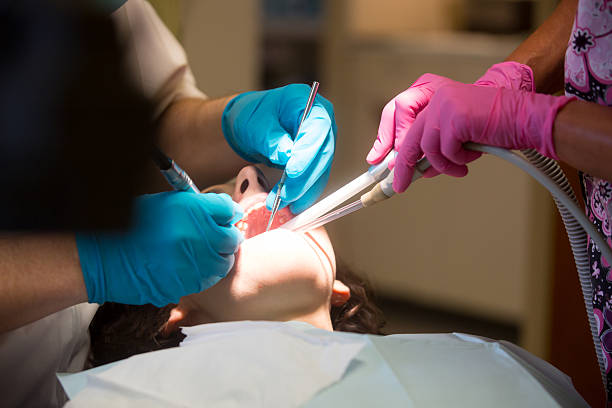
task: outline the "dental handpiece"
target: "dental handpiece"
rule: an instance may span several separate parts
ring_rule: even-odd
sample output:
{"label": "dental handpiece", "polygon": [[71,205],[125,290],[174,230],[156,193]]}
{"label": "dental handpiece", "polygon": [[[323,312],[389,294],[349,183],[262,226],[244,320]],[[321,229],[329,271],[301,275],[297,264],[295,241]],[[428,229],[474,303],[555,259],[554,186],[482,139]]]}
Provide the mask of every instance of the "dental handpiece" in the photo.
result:
{"label": "dental handpiece", "polygon": [[162,174],[173,188],[178,191],[189,191],[197,193],[201,192],[185,171],[181,168],[171,159],[167,156],[158,148],[154,146],[153,149],[152,156],[153,160],[160,170]]}

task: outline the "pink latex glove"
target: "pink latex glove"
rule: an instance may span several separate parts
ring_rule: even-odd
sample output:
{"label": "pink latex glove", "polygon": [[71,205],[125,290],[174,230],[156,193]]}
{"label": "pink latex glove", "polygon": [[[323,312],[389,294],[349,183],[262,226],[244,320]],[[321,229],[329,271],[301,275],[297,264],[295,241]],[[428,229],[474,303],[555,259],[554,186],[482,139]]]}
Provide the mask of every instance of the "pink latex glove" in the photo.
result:
{"label": "pink latex glove", "polygon": [[[442,86],[453,81],[448,78],[432,74],[425,74],[420,77],[406,90],[399,94],[386,104],[382,112],[376,141],[367,156],[366,161],[371,164],[376,164],[383,160],[392,149],[398,150],[402,143],[408,130],[415,121],[417,116],[427,105],[432,95]],[[390,162],[390,168],[394,165]]]}
{"label": "pink latex glove", "polygon": [[[427,105],[432,96],[440,87],[453,82],[451,79],[433,74],[424,74],[409,88],[398,95],[386,104],[382,112],[377,138],[366,159],[369,164],[376,164],[383,160],[392,149],[399,150],[408,130],[415,120],[417,116]],[[532,70],[528,66],[514,62],[503,62],[494,65],[479,79],[474,83],[481,86],[498,87],[529,91],[534,91],[534,83]],[[435,173],[433,168],[427,174]],[[390,168],[394,167],[391,161]]]}
{"label": "pink latex glove", "polygon": [[468,170],[465,164],[479,157],[480,153],[463,149],[462,144],[469,141],[511,149],[535,149],[542,154],[556,159],[552,133],[554,119],[561,108],[575,98],[559,97],[521,91],[472,85],[455,82],[439,88],[430,101],[427,107],[418,117],[407,133],[396,160],[393,187],[396,192],[403,192],[410,184],[416,162],[424,155],[438,172],[458,177],[465,176]]}
{"label": "pink latex glove", "polygon": [[530,92],[535,92],[534,79],[533,72],[529,66],[517,62],[507,61],[492,66],[474,83],[475,85],[486,86],[519,90]]}

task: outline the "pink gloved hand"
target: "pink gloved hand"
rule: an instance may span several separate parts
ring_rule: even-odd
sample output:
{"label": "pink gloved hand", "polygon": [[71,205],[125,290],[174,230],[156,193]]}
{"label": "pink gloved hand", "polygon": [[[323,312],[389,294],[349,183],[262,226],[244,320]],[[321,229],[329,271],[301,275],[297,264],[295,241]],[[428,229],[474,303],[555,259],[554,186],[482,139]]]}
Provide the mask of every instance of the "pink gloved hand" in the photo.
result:
{"label": "pink gloved hand", "polygon": [[[383,160],[392,149],[399,150],[408,130],[415,120],[417,116],[428,104],[432,96],[440,87],[455,82],[451,79],[433,74],[424,74],[409,88],[398,95],[386,104],[382,112],[377,138],[366,159],[369,164],[376,164]],[[480,78],[475,83],[476,85],[505,88],[529,91],[534,91],[533,73],[528,66],[514,62],[504,62],[494,65]],[[436,173],[433,168],[427,174]],[[390,167],[394,166],[392,160]]]}
{"label": "pink gloved hand", "polygon": [[[510,149],[535,149],[543,155],[557,159],[554,147],[552,131],[554,120],[559,110],[574,98],[560,97],[500,88],[485,87],[454,82],[440,88],[432,97],[427,107],[418,117],[407,133],[396,160],[393,187],[396,192],[403,192],[410,184],[416,162],[425,154],[434,169],[441,173],[459,177],[465,176],[469,170],[465,164],[479,157],[480,153],[467,150],[461,146],[468,141]],[[425,176],[432,176],[426,172]]]}
{"label": "pink gloved hand", "polygon": [[366,158],[366,161],[371,164],[376,164],[383,160],[392,149],[398,150],[408,130],[415,121],[417,116],[428,104],[432,95],[443,85],[454,82],[448,78],[429,73],[421,76],[406,90],[399,94],[386,104],[382,111],[380,123],[376,140]]}

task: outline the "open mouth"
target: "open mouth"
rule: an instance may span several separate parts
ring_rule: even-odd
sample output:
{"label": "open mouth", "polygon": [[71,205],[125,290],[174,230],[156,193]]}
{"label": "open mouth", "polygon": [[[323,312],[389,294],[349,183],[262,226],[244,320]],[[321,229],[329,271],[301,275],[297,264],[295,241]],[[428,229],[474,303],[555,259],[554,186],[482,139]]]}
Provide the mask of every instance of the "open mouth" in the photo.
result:
{"label": "open mouth", "polygon": [[[247,198],[240,203],[243,206],[245,213],[242,219],[235,224],[238,229],[243,233],[246,239],[248,239],[265,232],[268,224],[271,213],[264,204],[268,193],[262,193]],[[288,221],[294,217],[288,207],[286,207],[277,211],[270,229],[275,229]]]}

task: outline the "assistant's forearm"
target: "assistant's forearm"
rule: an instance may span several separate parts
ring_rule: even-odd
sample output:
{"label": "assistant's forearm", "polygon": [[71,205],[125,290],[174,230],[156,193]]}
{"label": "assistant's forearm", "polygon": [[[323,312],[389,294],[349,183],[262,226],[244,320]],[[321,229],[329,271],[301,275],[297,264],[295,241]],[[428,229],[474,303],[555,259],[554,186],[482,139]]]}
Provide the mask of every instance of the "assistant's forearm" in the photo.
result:
{"label": "assistant's forearm", "polygon": [[80,266],[77,249],[73,235],[65,234],[39,234],[35,235],[17,234],[4,234],[0,239],[0,270],[2,278],[0,282],[0,333],[16,328],[68,307],[88,300],[87,293]]}
{"label": "assistant's forearm", "polygon": [[554,93],[563,89],[563,80],[564,58],[577,6],[577,0],[562,0],[548,19],[517,48],[506,60],[519,62],[530,66],[534,73],[536,91],[542,93]]}
{"label": "assistant's forearm", "polygon": [[160,147],[182,167],[188,172],[198,186],[203,187],[224,182],[233,177],[246,162],[233,151],[224,138],[221,126],[221,118],[224,108],[233,96],[210,100],[206,100],[194,98],[183,99],[175,102],[165,111],[160,120]]}
{"label": "assistant's forearm", "polygon": [[573,101],[566,105],[558,114],[554,123],[553,134],[556,152],[560,159],[575,168],[595,176],[608,180],[612,180],[612,108],[584,101]]}

